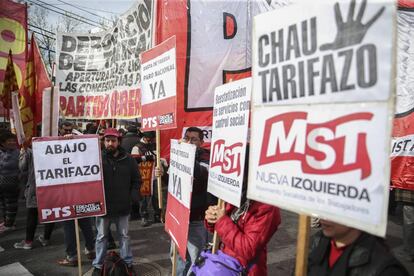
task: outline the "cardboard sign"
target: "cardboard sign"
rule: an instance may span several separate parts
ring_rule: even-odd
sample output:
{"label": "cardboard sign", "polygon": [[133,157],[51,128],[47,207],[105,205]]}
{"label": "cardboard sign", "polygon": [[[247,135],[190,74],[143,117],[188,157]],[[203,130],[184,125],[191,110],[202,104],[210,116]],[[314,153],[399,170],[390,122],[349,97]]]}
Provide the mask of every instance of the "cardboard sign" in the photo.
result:
{"label": "cardboard sign", "polygon": [[146,161],[138,164],[138,166],[140,173],[142,182],[141,184],[140,191],[140,195],[143,196],[151,196],[152,194],[152,186],[154,174],[153,175],[155,165],[155,161]]}
{"label": "cardboard sign", "polygon": [[142,131],[148,131],[157,129],[167,129],[176,128],[177,123],[176,112],[176,92],[177,88],[176,71],[176,42],[175,36],[168,39],[162,43],[147,51],[141,54],[141,59],[142,65],[141,69],[142,75],[142,93],[141,97],[142,109]]}
{"label": "cardboard sign", "polygon": [[392,82],[396,77],[392,69],[394,47],[395,3],[391,1],[369,1],[357,4],[352,1],[320,1],[317,5],[303,1],[280,10],[257,16],[254,21],[253,40],[253,97],[251,146],[248,197],[299,213],[311,214],[381,236],[385,235],[386,227],[390,172],[388,155],[390,148],[391,121],[394,110]]}
{"label": "cardboard sign", "polygon": [[114,27],[106,31],[95,33],[57,33],[56,60],[57,67],[56,80],[60,93],[60,108],[64,116],[70,118],[107,119],[137,118],[141,115],[140,104],[140,87],[142,78],[140,70],[141,65],[139,59],[140,53],[151,48],[154,34],[154,22],[155,0],[137,0],[130,9],[118,18]]}
{"label": "cardboard sign", "polygon": [[182,143],[179,144],[177,140],[171,140],[170,164],[169,175],[168,192],[165,229],[177,246],[180,255],[185,261],[188,236],[188,228],[189,222],[191,201],[193,177],[195,157],[196,146],[190,144]]}
{"label": "cardboard sign", "polygon": [[85,135],[77,137],[70,138],[58,137],[45,137],[33,139],[33,152],[37,199],[40,222],[50,222],[67,220],[80,217],[88,217],[106,215],[105,199],[102,175],[101,153],[98,135]]}
{"label": "cardboard sign", "polygon": [[247,139],[249,121],[251,88],[251,78],[247,78],[217,87],[214,96],[213,123],[213,134],[211,148],[210,165],[208,183],[208,191],[217,197],[235,206],[240,207],[242,192]]}

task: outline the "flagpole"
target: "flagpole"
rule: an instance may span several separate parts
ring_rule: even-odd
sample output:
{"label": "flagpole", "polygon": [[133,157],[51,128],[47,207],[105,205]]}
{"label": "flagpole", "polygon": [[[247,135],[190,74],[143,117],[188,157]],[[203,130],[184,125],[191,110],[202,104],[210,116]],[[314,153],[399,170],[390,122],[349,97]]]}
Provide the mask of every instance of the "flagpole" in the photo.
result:
{"label": "flagpole", "polygon": [[55,70],[56,65],[57,64],[53,63],[52,68],[52,72],[51,85],[52,83],[51,90],[51,99],[50,103],[51,103],[50,107],[49,128],[49,136],[51,136],[53,135],[52,131],[53,133],[53,116],[54,112],[53,108],[54,104],[54,95],[55,81],[56,83],[55,78],[56,73]]}

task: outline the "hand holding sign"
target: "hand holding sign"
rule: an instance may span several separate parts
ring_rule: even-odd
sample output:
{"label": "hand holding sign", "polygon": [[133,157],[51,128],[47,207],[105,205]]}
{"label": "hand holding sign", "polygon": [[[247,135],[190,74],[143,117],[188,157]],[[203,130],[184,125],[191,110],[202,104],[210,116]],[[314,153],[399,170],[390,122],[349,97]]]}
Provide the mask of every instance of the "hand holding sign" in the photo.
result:
{"label": "hand holding sign", "polygon": [[352,0],[350,6],[349,11],[346,22],[343,21],[342,15],[340,10],[339,3],[336,3],[334,8],[335,12],[335,16],[337,27],[337,33],[335,39],[332,43],[323,44],[320,48],[321,51],[339,49],[361,43],[367,31],[372,24],[381,16],[385,9],[385,7],[383,7],[365,24],[362,23],[362,18],[364,14],[367,2],[367,0],[363,0],[355,20],[353,19],[355,11],[355,0]]}

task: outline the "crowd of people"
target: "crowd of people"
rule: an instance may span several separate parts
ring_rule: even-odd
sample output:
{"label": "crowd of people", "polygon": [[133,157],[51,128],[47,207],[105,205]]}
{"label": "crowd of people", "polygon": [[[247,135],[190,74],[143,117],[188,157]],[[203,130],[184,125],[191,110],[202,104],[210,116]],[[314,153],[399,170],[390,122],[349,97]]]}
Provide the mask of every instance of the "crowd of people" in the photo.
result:
{"label": "crowd of people", "polygon": [[[241,206],[238,208],[229,204],[221,205],[217,203],[217,198],[207,192],[209,162],[210,152],[203,147],[204,133],[198,127],[189,127],[180,142],[196,145],[196,153],[186,260],[178,256],[176,266],[176,275],[206,275],[205,270],[212,269],[199,260],[205,247],[212,239],[212,234],[215,230],[221,239],[220,253],[234,259],[243,269],[244,275],[267,275],[267,245],[282,222],[279,208],[251,200],[246,197],[247,185],[247,177],[244,178]],[[119,254],[133,274],[133,258],[130,239],[128,232],[130,219],[141,219],[141,226],[146,227],[153,223],[163,222],[164,218],[162,210],[158,206],[157,186],[155,180],[152,184],[153,192],[151,196],[139,196],[138,192],[142,183],[137,163],[156,160],[155,132],[140,133],[138,125],[130,125],[124,133],[114,128],[98,129],[94,124],[88,124],[84,134],[99,134],[101,140],[103,176],[107,214],[101,217],[78,219],[85,243],[84,253],[92,262],[94,268],[93,275],[101,275],[103,263],[107,250],[117,248],[109,226],[115,225],[119,242]],[[308,261],[308,274],[317,276],[332,275],[409,275],[406,270],[389,251],[384,240],[359,230],[325,220],[320,220],[320,230],[312,239]],[[0,206],[3,217],[0,227],[0,236],[14,230],[18,205],[19,195],[23,194],[26,204],[26,238],[13,244],[16,249],[32,249],[33,240],[38,240],[42,246],[48,246],[56,223],[45,223],[43,234],[35,237],[38,218],[34,164],[30,141],[25,142],[19,150],[15,134],[3,129],[0,133]],[[414,261],[414,251],[413,235],[414,221],[412,215],[414,193],[403,194],[399,193],[399,199],[404,205],[404,238],[407,260]],[[77,266],[77,257],[74,220],[63,221],[64,239],[66,250],[64,258],[57,261],[60,266]],[[168,161],[162,158],[161,166],[154,169],[154,175],[162,177],[163,196],[165,200],[168,182]],[[66,120],[60,124],[60,136],[74,135],[74,125]],[[153,210],[151,218],[149,209]]]}

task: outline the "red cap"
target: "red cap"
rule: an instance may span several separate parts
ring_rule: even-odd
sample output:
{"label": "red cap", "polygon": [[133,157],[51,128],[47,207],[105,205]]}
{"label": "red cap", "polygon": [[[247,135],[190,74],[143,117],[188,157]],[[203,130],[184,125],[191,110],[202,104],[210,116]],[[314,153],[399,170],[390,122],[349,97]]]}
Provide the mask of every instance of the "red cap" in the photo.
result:
{"label": "red cap", "polygon": [[119,137],[121,136],[119,132],[118,133],[117,129],[113,128],[107,128],[104,132],[104,137],[110,136]]}

